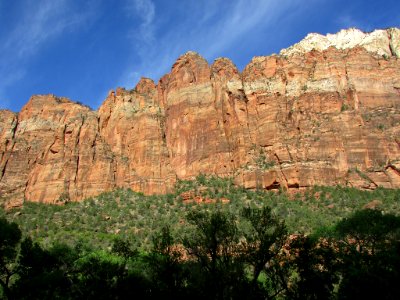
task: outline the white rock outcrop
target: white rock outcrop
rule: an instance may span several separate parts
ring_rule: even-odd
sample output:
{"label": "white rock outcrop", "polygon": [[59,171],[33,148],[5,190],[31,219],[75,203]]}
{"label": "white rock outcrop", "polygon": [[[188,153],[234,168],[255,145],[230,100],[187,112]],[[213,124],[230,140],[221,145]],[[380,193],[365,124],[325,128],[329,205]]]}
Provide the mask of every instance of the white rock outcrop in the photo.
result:
{"label": "white rock outcrop", "polygon": [[334,47],[338,49],[344,49],[353,48],[359,46],[364,48],[369,52],[382,56],[393,56],[400,57],[400,28],[392,28],[381,30],[381,29],[368,33],[367,33],[355,28],[350,28],[342,30],[335,34],[322,35],[317,33],[310,33],[300,42],[286,49],[281,50],[280,55],[290,56],[296,53],[305,53],[314,50],[323,51],[330,47]]}

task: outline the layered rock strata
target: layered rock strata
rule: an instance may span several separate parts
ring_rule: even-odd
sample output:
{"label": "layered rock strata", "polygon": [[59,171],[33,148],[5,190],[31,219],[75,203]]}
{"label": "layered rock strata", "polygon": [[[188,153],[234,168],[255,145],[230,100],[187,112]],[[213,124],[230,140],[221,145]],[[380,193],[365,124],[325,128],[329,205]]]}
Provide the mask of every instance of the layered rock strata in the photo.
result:
{"label": "layered rock strata", "polygon": [[[143,78],[133,90],[118,89],[111,91],[99,110],[95,111],[66,99],[50,95],[33,96],[18,114],[0,110],[0,197],[10,206],[19,205],[25,200],[51,203],[80,200],[119,187],[129,188],[149,194],[170,192],[176,179],[189,179],[201,173],[235,177],[235,182],[248,188],[274,189],[283,188],[295,189],[318,185],[346,185],[370,189],[380,186],[391,188],[400,188],[400,86],[399,29],[389,29],[365,34],[353,29],[319,39],[312,36],[277,55],[253,58],[241,73],[230,60],[225,58],[216,59],[211,65],[197,53],[189,52],[179,57],[169,73],[161,78],[157,85],[152,80]],[[348,37],[359,36],[356,42]]]}

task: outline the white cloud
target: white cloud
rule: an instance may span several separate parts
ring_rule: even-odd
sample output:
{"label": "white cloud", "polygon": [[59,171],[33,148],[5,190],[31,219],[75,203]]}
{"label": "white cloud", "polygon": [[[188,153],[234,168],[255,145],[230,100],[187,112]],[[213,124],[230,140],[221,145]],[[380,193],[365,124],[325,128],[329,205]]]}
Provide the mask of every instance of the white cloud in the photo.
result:
{"label": "white cloud", "polygon": [[128,16],[140,19],[139,31],[135,28],[131,33],[131,35],[140,42],[145,43],[151,43],[154,39],[154,25],[153,23],[155,15],[155,7],[154,3],[150,0],[128,0],[127,5],[127,10]]}
{"label": "white cloud", "polygon": [[206,41],[205,45],[212,45],[212,47],[203,47],[200,45],[196,45],[203,49],[205,56],[211,57],[216,55],[228,47],[233,43],[241,38],[246,34],[252,31],[257,26],[268,26],[274,19],[279,18],[281,12],[289,7],[289,5],[294,1],[270,1],[248,0],[239,0],[233,5],[232,10],[226,13],[219,23],[216,24],[214,31],[211,35],[208,35],[203,32],[200,33]]}
{"label": "white cloud", "polygon": [[0,64],[0,91],[3,97],[3,102],[6,95],[6,88],[23,78],[26,71],[26,65],[42,47],[44,47],[48,41],[60,35],[69,30],[74,30],[83,24],[90,16],[91,11],[79,12],[74,11],[71,6],[71,2],[66,0],[39,0],[24,2],[20,12],[18,21],[13,28],[9,28],[9,34],[0,37],[0,55],[1,59]]}
{"label": "white cloud", "polygon": [[30,55],[35,54],[44,43],[51,38],[59,35],[66,30],[79,26],[85,19],[87,15],[83,13],[78,13],[74,12],[69,9],[69,2],[66,0],[42,0],[35,2],[33,7],[27,3],[24,9],[21,13],[21,19],[17,26],[11,30],[2,48],[2,52],[7,51],[13,51],[14,55],[25,58]]}
{"label": "white cloud", "polygon": [[[168,71],[177,57],[189,50],[195,50],[208,59],[213,59],[249,34],[260,27],[265,28],[272,25],[288,11],[293,12],[303,1],[295,0],[278,1],[274,0],[239,0],[230,2],[222,0],[207,0],[199,2],[185,2],[185,11],[174,20],[175,24],[165,30],[157,26],[165,25],[157,21],[163,17],[162,12],[158,10],[150,0],[130,0],[130,15],[135,14],[141,18],[141,23],[139,32],[142,43],[137,44],[137,35],[133,43],[141,59],[139,64],[135,62],[127,65],[128,69],[119,82],[125,82],[132,70],[144,76],[150,77],[156,80]],[[150,39],[146,38],[146,34],[151,35]],[[153,33],[157,32],[156,38]]]}
{"label": "white cloud", "polygon": [[132,28],[128,32],[128,38],[131,42],[131,46],[134,48],[134,52],[138,54],[142,58],[143,64],[139,66],[133,64],[129,64],[129,67],[123,71],[121,77],[117,79],[115,85],[120,87],[133,88],[142,76],[145,76],[144,72],[140,73],[139,71],[143,71],[145,62],[151,51],[148,50],[155,46],[155,38],[154,33],[155,27],[154,20],[156,12],[155,4],[150,0],[125,0],[125,13],[132,23]]}
{"label": "white cloud", "polygon": [[343,14],[345,15],[341,15],[336,21],[340,28],[346,29],[348,28],[355,27],[359,29],[368,31],[373,29],[369,24],[356,19],[350,15],[348,14]]}

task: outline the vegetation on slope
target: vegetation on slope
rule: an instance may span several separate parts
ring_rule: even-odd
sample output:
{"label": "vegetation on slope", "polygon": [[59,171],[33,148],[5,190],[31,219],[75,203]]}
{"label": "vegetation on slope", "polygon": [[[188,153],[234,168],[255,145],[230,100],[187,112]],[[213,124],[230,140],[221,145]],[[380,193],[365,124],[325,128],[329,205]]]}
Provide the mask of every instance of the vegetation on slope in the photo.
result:
{"label": "vegetation on slope", "polygon": [[[380,210],[386,213],[398,214],[400,210],[400,192],[396,190],[385,189],[379,188],[373,191],[363,191],[352,188],[342,187],[315,187],[298,194],[290,195],[284,192],[258,191],[247,190],[233,185],[232,180],[200,175],[193,181],[181,181],[177,183],[175,194],[148,196],[128,190],[120,190],[104,193],[96,197],[80,202],[70,202],[64,205],[52,205],[26,202],[22,208],[15,209],[7,213],[7,219],[17,223],[24,234],[28,235],[44,247],[51,245],[54,241],[64,241],[72,245],[77,243],[88,244],[97,248],[106,249],[110,247],[116,235],[129,241],[136,246],[141,246],[144,250],[149,249],[152,237],[161,227],[168,225],[174,235],[182,236],[190,226],[185,218],[186,214],[191,210],[212,211],[216,209],[238,215],[243,208],[248,206],[253,207],[269,206],[274,214],[285,220],[287,226],[290,233],[310,233],[327,229],[356,210],[362,209],[365,205],[375,200]],[[190,191],[205,198],[215,199],[216,203],[207,203],[183,202],[181,194]],[[229,199],[230,203],[220,203],[221,198]]]}
{"label": "vegetation on slope", "polygon": [[[0,217],[0,298],[35,299],[59,298],[64,299],[126,299],[134,297],[145,299],[175,298],[228,299],[398,299],[400,292],[397,283],[400,279],[400,240],[399,191],[383,189],[368,192],[339,187],[317,187],[292,196],[282,192],[250,191],[234,186],[230,180],[211,177],[200,176],[194,181],[182,181],[177,184],[176,194],[161,196],[146,196],[127,190],[119,190],[77,203],[68,203],[62,206],[27,203],[23,208],[5,212]],[[200,204],[188,200],[185,194],[210,200]]]}

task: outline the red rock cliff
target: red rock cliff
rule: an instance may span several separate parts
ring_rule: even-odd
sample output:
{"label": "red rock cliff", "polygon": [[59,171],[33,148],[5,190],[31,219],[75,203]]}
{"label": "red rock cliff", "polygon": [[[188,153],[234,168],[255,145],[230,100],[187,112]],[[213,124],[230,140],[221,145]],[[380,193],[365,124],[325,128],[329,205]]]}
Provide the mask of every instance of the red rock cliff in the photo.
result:
{"label": "red rock cliff", "polygon": [[134,90],[118,89],[110,93],[97,112],[70,101],[50,95],[32,97],[19,114],[0,110],[0,197],[10,205],[20,205],[24,200],[50,202],[78,200],[120,187],[127,187],[150,194],[170,192],[177,178],[192,178],[200,173],[234,177],[236,182],[248,188],[298,188],[316,185],[334,185],[339,184],[371,189],[378,186],[400,188],[400,90],[399,29],[391,29],[365,34],[353,29],[325,37],[315,34],[276,55],[265,57],[255,57],[241,74],[229,59],[219,58],[211,65],[197,53],[189,52],[178,58],[170,73],[161,78],[157,85],[150,79],[142,78]]}

